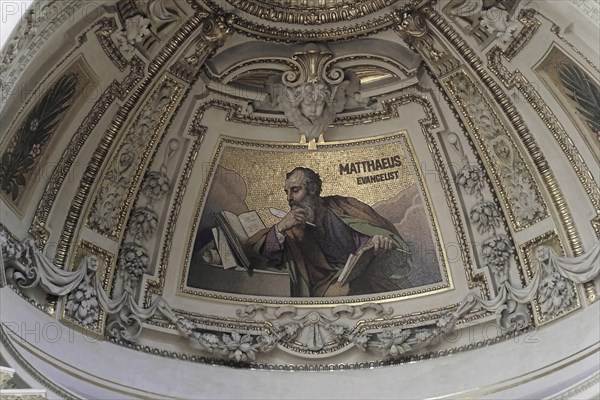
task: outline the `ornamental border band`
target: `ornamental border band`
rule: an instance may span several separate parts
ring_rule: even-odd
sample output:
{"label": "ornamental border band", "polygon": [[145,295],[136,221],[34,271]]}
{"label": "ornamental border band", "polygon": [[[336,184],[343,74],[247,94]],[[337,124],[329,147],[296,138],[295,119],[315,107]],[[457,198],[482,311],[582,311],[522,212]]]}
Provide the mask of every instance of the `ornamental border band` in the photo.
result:
{"label": "ornamental border band", "polygon": [[[391,222],[380,215],[368,205],[354,198],[335,195],[321,197],[322,181],[318,173],[307,167],[297,167],[286,174],[284,191],[290,208],[286,215],[277,223],[254,234],[246,243],[246,251],[255,269],[274,268],[288,271],[291,281],[291,295],[295,297],[307,296],[316,297],[348,296],[396,291],[408,288],[410,284],[407,278],[412,269],[412,260],[408,246]],[[361,274],[348,282],[340,283],[338,279],[350,255],[368,247],[373,248],[374,255]]]}

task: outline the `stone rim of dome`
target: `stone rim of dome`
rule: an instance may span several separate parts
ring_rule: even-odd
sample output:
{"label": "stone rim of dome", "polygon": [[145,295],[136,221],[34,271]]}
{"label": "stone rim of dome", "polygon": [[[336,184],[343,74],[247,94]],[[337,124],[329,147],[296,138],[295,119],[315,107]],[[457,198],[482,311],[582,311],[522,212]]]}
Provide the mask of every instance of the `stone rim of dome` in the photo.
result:
{"label": "stone rim of dome", "polygon": [[355,2],[342,1],[340,5],[328,6],[318,6],[319,0],[306,0],[307,5],[301,8],[297,6],[286,7],[278,5],[267,5],[264,0],[252,0],[248,1],[228,0],[222,2],[214,0],[188,0],[192,6],[197,9],[228,16],[234,30],[246,36],[280,42],[337,41],[351,39],[379,32],[393,24],[398,14],[409,12],[420,8],[430,0],[380,0],[372,1],[362,0]]}

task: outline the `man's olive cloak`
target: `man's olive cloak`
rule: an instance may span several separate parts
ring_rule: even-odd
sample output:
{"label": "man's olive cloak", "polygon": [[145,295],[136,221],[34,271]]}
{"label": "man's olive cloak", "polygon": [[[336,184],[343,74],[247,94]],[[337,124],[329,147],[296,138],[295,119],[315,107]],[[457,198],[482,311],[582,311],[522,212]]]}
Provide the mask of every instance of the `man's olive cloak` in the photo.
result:
{"label": "man's olive cloak", "polygon": [[[393,241],[394,249],[377,256],[364,273],[349,283],[348,295],[387,292],[406,288],[408,284],[407,277],[412,267],[412,263],[408,246],[401,238],[394,226],[369,206],[354,198],[339,196],[322,197],[324,206],[337,215],[341,221],[354,231],[367,236],[381,235],[388,237]],[[251,237],[246,244],[248,253],[254,266],[258,268],[274,267],[287,270],[291,278],[291,291],[293,296],[328,296],[327,290],[337,279],[344,265],[328,263],[321,248],[310,233],[306,232],[301,241],[286,232],[286,238],[283,244],[283,258],[280,265],[274,265],[262,254],[267,235],[272,228],[266,228]],[[318,225],[320,221],[314,221]]]}

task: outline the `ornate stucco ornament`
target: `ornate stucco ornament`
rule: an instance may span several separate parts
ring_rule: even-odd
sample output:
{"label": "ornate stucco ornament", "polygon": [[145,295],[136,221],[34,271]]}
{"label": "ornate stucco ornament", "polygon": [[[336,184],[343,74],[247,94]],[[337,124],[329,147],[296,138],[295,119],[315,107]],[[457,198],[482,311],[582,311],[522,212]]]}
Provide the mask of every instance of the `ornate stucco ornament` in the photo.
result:
{"label": "ornate stucco ornament", "polygon": [[266,105],[283,112],[291,124],[297,128],[300,135],[300,143],[309,143],[309,149],[315,149],[317,142],[324,143],[324,134],[328,127],[334,120],[337,114],[347,108],[363,107],[367,105],[367,101],[362,100],[358,91],[358,83],[354,77],[345,74],[343,70],[332,65],[333,54],[328,48],[321,44],[310,43],[305,46],[302,51],[296,52],[291,58],[296,68],[284,72],[279,81],[270,83],[268,88],[270,93],[265,102],[259,103],[259,106]]}
{"label": "ornate stucco ornament", "polygon": [[202,25],[201,31],[196,40],[184,51],[182,55],[171,68],[171,72],[187,82],[192,82],[199,72],[204,62],[211,54],[215,49],[223,45],[224,43],[232,34],[230,17],[217,16],[209,15]]}
{"label": "ornate stucco ornament", "polygon": [[[445,334],[454,328],[457,321],[473,307],[461,307],[462,315],[455,312],[447,312],[434,321],[429,321],[419,325],[394,323],[390,316],[392,310],[375,303],[364,303],[358,306],[340,305],[324,311],[304,311],[292,306],[284,306],[273,309],[261,305],[251,304],[237,311],[237,316],[248,322],[264,322],[263,332],[248,333],[242,330],[224,333],[208,330],[204,323],[166,312],[164,315],[173,322],[181,335],[187,338],[197,348],[209,353],[219,355],[238,361],[254,361],[258,353],[270,352],[277,347],[285,348],[289,352],[306,355],[315,358],[324,358],[330,356],[332,352],[341,352],[355,348],[365,352],[374,351],[387,358],[397,358],[435,344]],[[375,327],[364,325],[364,317],[370,318],[375,317],[389,322],[390,327]],[[363,319],[362,323],[354,324],[350,322]]]}
{"label": "ornate stucco ornament", "polygon": [[130,58],[134,51],[134,46],[142,43],[145,37],[151,34],[149,27],[151,23],[151,21],[141,15],[137,15],[126,20],[123,25],[123,29],[115,33],[115,39],[118,44],[120,51]]}
{"label": "ornate stucco ornament", "polygon": [[469,0],[458,1],[448,3],[448,13],[451,17],[458,18],[462,21],[461,25],[468,24],[464,27],[473,35],[479,30],[487,33],[491,37],[483,44],[487,45],[496,40],[503,45],[507,45],[514,40],[522,26],[517,19],[518,11],[529,4],[531,0],[524,0],[519,2],[496,0],[492,1],[484,0],[477,0],[473,1]]}
{"label": "ornate stucco ornament", "polygon": [[426,22],[426,17],[420,12],[414,11],[412,12],[396,12],[394,15],[396,25],[395,29],[403,40],[416,52],[420,54],[438,76],[449,72],[461,65],[445,46],[436,34],[429,29]]}
{"label": "ornate stucco ornament", "polygon": [[[521,329],[530,323],[526,312],[520,312],[518,305],[528,304],[537,296],[547,314],[559,314],[569,307],[574,294],[563,283],[569,281],[580,283],[596,279],[600,272],[600,240],[585,254],[578,257],[559,257],[544,245],[536,248],[537,266],[529,283],[524,287],[515,287],[507,279],[499,285],[496,297],[488,300],[471,293],[454,310],[441,314],[438,319],[417,325],[397,323],[389,315],[392,309],[385,309],[381,304],[365,303],[357,306],[339,305],[326,312],[304,311],[292,306],[284,306],[273,309],[260,305],[250,305],[237,311],[238,322],[261,326],[258,330],[232,327],[224,332],[205,321],[195,321],[176,313],[162,297],[158,297],[145,309],[138,304],[133,286],[125,285],[114,290],[112,296],[106,293],[98,275],[98,259],[92,255],[83,258],[77,269],[69,272],[58,268],[39,250],[31,239],[16,241],[0,230],[0,267],[6,274],[6,281],[20,289],[28,290],[39,287],[49,294],[67,297],[67,310],[75,321],[86,327],[96,323],[100,309],[111,317],[105,331],[109,336],[129,342],[136,342],[143,328],[143,322],[159,313],[175,326],[180,335],[189,339],[198,349],[240,362],[254,360],[257,354],[271,351],[280,345],[303,354],[327,356],[327,350],[358,348],[366,351],[375,350],[387,358],[396,358],[434,344],[446,333],[456,328],[458,321],[476,307],[496,313],[499,326],[510,331]],[[384,318],[390,322],[388,327],[370,326],[364,317]],[[351,322],[360,319],[364,322],[353,326]]]}
{"label": "ornate stucco ornament", "polygon": [[515,14],[512,14],[505,10],[494,7],[486,10],[482,13],[480,24],[486,31],[504,45],[508,44],[514,40],[522,25],[517,20]]}
{"label": "ornate stucco ornament", "polygon": [[423,15],[419,13],[404,13],[401,15],[396,15],[396,19],[398,24],[398,29],[403,35],[405,39],[408,43],[425,49],[428,53],[431,60],[435,61],[439,61],[444,54],[443,52],[435,48],[432,37],[428,33],[428,29]]}

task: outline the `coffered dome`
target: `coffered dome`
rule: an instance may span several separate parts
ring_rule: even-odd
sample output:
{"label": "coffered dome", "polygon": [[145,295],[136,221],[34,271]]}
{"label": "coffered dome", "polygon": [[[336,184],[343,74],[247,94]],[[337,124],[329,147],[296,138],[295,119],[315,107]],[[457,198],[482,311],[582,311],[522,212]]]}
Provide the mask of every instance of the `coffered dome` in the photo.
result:
{"label": "coffered dome", "polygon": [[540,397],[597,393],[600,248],[600,137],[598,63],[598,6],[577,2],[389,0],[364,1],[328,0],[130,0],[89,2],[71,0],[58,2],[35,1],[3,48],[0,69],[0,216],[3,364],[14,368],[25,386],[48,389],[49,397],[303,398]]}

